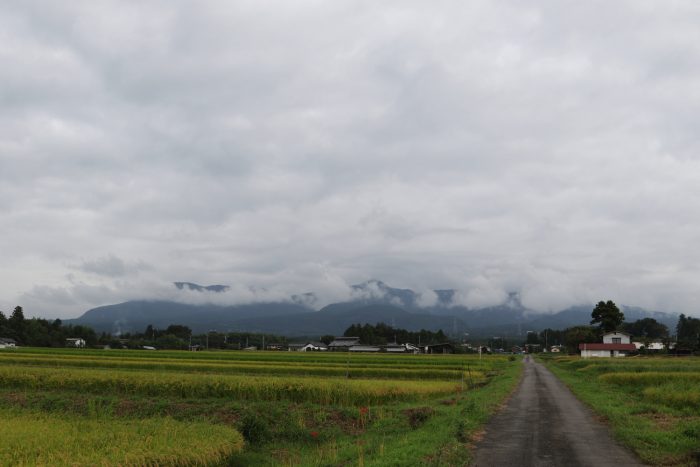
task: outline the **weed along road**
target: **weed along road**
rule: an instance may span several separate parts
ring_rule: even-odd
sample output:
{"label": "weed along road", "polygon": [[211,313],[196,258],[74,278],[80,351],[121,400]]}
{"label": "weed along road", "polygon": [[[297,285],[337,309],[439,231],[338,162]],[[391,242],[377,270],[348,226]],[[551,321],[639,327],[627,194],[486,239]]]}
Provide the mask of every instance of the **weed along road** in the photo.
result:
{"label": "weed along road", "polygon": [[524,360],[524,373],[522,381],[504,408],[486,425],[484,437],[477,444],[473,466],[481,467],[492,466],[557,466],[596,466],[643,466],[633,455],[614,441],[606,427],[595,419],[591,411],[586,407],[547,369],[527,356]]}

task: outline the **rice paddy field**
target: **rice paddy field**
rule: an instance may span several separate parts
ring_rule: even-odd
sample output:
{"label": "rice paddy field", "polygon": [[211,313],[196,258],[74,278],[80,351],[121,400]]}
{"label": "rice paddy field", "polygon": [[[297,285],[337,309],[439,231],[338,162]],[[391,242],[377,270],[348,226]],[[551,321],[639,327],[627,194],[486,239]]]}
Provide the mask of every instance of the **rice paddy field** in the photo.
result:
{"label": "rice paddy field", "polygon": [[676,466],[700,466],[700,357],[634,357],[614,359],[582,359],[578,357],[561,357],[544,360],[548,367],[571,388],[576,395],[610,423],[614,434],[620,441],[634,450],[642,460],[651,465]]}
{"label": "rice paddy field", "polygon": [[519,358],[501,356],[373,354],[215,351],[207,352],[21,348],[0,350],[0,458],[1,465],[308,465],[312,466],[467,465],[473,436],[516,385],[521,369]]}

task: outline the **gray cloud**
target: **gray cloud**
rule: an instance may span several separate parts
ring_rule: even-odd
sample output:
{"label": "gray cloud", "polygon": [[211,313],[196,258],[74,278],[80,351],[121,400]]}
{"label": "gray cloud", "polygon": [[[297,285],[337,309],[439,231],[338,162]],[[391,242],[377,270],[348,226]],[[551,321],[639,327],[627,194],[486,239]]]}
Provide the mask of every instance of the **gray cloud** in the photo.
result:
{"label": "gray cloud", "polygon": [[517,289],[525,304],[543,312],[607,297],[626,304],[696,314],[699,254],[691,247],[700,234],[700,142],[698,138],[700,35],[697,28],[700,12],[693,1],[670,4],[633,0],[620,2],[350,2],[148,2],[22,2],[0,8],[0,185],[2,310],[21,302],[31,315],[75,316],[88,307],[130,298],[171,297],[171,280],[232,284],[222,301],[256,300],[249,287],[277,296],[314,290],[327,300],[349,296],[349,284],[377,277],[392,285],[426,291],[432,288],[457,287],[460,301],[471,306],[494,304]]}

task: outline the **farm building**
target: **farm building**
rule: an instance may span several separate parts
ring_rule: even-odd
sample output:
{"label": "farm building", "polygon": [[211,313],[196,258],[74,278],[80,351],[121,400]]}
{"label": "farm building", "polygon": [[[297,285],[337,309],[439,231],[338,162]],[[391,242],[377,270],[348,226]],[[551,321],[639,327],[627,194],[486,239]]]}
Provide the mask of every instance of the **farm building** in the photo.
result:
{"label": "farm building", "polygon": [[360,337],[335,337],[333,341],[328,345],[328,349],[332,351],[348,351],[352,346],[359,345]]}
{"label": "farm building", "polygon": [[16,342],[14,339],[10,338],[0,338],[0,348],[12,348],[16,347]]}
{"label": "farm building", "polygon": [[86,346],[86,342],[84,339],[80,338],[67,338],[66,341],[66,346],[69,347],[83,348]]}
{"label": "farm building", "polygon": [[289,344],[289,351],[299,351],[303,352],[312,351],[327,351],[328,347],[324,344],[319,342],[307,342],[305,343],[295,343]]}
{"label": "farm building", "polygon": [[391,353],[420,353],[420,349],[416,346],[412,344],[408,343],[403,344],[391,343],[386,346],[386,352]]}
{"label": "farm building", "polygon": [[596,357],[625,357],[628,353],[636,351],[635,345],[630,342],[630,335],[622,332],[613,332],[604,334],[603,339],[603,343],[583,343],[579,344],[579,349],[583,358]]}
{"label": "farm building", "polygon": [[424,348],[424,352],[427,354],[449,354],[453,353],[453,346],[449,343],[441,343],[437,344],[426,345]]}

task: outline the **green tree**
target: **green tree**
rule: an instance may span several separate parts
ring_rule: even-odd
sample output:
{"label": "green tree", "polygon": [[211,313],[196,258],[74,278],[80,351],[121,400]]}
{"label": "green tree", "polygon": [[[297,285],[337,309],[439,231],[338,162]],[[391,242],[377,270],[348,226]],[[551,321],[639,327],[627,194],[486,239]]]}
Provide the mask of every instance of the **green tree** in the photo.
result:
{"label": "green tree", "polygon": [[624,315],[613,301],[609,300],[606,302],[600,301],[591,313],[592,319],[590,323],[591,325],[598,324],[600,329],[605,333],[614,331],[624,322]]}
{"label": "green tree", "polygon": [[20,306],[16,306],[12,314],[8,320],[8,326],[13,332],[16,338],[20,341],[24,343],[25,339],[25,320],[22,307]]}
{"label": "green tree", "polygon": [[600,336],[598,330],[589,326],[575,326],[565,330],[564,339],[568,354],[574,354],[578,353],[579,344],[584,343],[595,343],[600,342]]}
{"label": "green tree", "polygon": [[188,339],[192,335],[192,331],[189,327],[184,325],[172,324],[167,327],[164,333],[166,335],[173,335],[181,339]]}
{"label": "green tree", "polygon": [[623,323],[623,329],[633,336],[641,338],[652,339],[659,339],[668,336],[668,327],[652,318],[644,318],[630,323]]}
{"label": "green tree", "polygon": [[690,349],[700,349],[700,319],[694,318],[680,314],[676,329],[677,338],[679,346]]}

